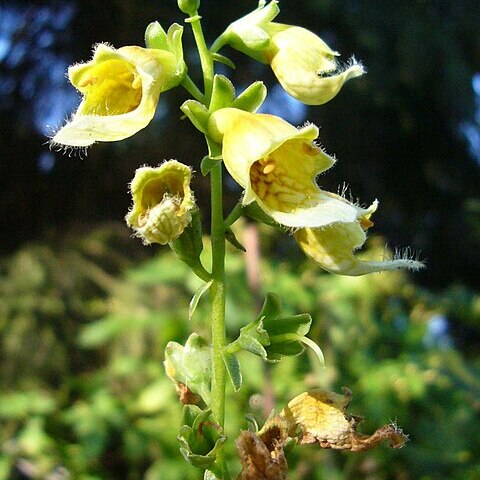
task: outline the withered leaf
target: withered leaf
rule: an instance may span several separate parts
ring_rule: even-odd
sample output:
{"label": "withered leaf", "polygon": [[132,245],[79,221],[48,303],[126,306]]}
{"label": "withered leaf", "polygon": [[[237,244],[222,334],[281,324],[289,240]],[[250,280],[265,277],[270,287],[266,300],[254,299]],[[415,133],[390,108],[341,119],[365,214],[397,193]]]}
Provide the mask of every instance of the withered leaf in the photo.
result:
{"label": "withered leaf", "polygon": [[243,467],[239,475],[237,480],[286,480],[288,465],[283,450],[284,443],[287,438],[286,425],[285,419],[277,416],[269,419],[260,432],[256,433],[244,430],[236,441],[237,450]]}
{"label": "withered leaf", "polygon": [[299,444],[319,443],[322,448],[342,449],[354,452],[363,451],[373,448],[384,441],[389,441],[392,448],[402,448],[408,439],[399,427],[392,423],[381,427],[371,436],[362,434],[356,431],[357,426],[362,418],[346,414],[346,410],[349,404],[352,393],[347,389],[343,389],[343,395],[332,392],[317,390],[305,392],[291,400],[288,404],[279,414],[286,419],[289,436],[297,437]]}

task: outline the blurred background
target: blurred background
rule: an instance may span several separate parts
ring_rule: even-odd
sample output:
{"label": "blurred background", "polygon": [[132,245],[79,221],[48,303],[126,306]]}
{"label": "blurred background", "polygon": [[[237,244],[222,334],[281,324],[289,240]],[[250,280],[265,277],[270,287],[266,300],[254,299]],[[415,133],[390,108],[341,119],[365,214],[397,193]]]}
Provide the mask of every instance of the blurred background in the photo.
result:
{"label": "blurred background", "polygon": [[[301,25],[319,34],[346,61],[353,54],[367,66],[368,74],[347,84],[336,98],[322,107],[308,108],[284,95],[269,69],[231,50],[221,51],[236,62],[236,70],[220,67],[240,91],[256,79],[264,79],[270,96],[263,108],[301,126],[307,119],[321,126],[320,143],[339,160],[334,169],[319,178],[321,187],[334,192],[348,184],[353,197],[368,205],[377,197],[380,203],[366,253],[381,255],[384,247],[411,246],[429,266],[418,274],[386,273],[358,278],[345,278],[326,274],[306,260],[288,236],[261,226],[261,289],[252,295],[246,279],[244,255],[229,251],[227,264],[231,294],[227,307],[230,337],[258,314],[258,299],[270,290],[280,294],[289,313],[310,312],[315,320],[310,335],[324,350],[328,368],[322,371],[307,354],[266,367],[248,354],[241,358],[246,383],[238,394],[229,396],[230,439],[248,426],[242,416],[252,411],[262,423],[272,400],[278,407],[308,388],[321,387],[339,391],[344,384],[354,392],[350,413],[366,417],[362,429],[367,433],[395,419],[410,436],[410,444],[399,452],[386,449],[360,454],[323,451],[316,446],[297,449],[289,459],[291,479],[463,479],[480,480],[480,358],[480,303],[478,275],[480,268],[480,5],[474,0],[339,1],[329,0],[281,0],[279,22]],[[155,119],[145,130],[122,142],[96,145],[85,154],[50,151],[47,137],[66,120],[80,100],[64,76],[69,64],[89,60],[93,44],[106,41],[116,47],[142,44],[146,24],[157,19],[165,27],[184,20],[174,0],[130,0],[25,2],[2,0],[0,10],[0,479],[167,480],[203,478],[180,458],[176,438],[180,412],[174,389],[163,373],[163,350],[169,339],[184,342],[192,328],[208,336],[207,305],[202,303],[191,323],[187,323],[188,302],[201,283],[163,247],[143,247],[122,222],[130,203],[127,187],[138,165],[153,165],[172,157],[195,167],[195,194],[207,218],[209,191],[198,165],[206,150],[202,138],[178,111],[187,94],[179,88],[162,95]],[[204,0],[201,8],[207,40],[210,44],[230,22],[256,8],[255,0],[222,3]],[[198,79],[199,64],[187,27],[183,44],[192,77]],[[225,182],[227,211],[236,203],[242,191],[228,177]],[[246,225],[239,223],[238,236],[242,240]]]}

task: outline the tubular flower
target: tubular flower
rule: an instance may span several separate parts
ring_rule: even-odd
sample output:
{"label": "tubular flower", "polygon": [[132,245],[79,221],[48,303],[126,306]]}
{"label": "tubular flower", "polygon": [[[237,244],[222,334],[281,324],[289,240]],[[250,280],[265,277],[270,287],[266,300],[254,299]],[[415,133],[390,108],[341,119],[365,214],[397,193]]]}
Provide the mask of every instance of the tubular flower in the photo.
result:
{"label": "tubular flower", "polygon": [[280,118],[272,115],[251,113],[231,108],[225,108],[212,113],[209,122],[209,133],[214,140],[222,144],[222,154],[225,165],[230,174],[245,190],[242,202],[246,205],[256,201],[265,212],[281,225],[294,228],[309,227],[322,227],[335,222],[354,222],[358,215],[357,208],[339,196],[320,190],[315,181],[316,176],[331,167],[336,161],[312,141],[318,136],[318,128],[311,124],[299,129]]}
{"label": "tubular flower", "polygon": [[366,230],[374,223],[369,219],[379,204],[376,200],[367,210],[357,207],[359,214],[358,218],[355,222],[334,223],[323,228],[302,228],[294,233],[294,237],[304,252],[324,269],[330,272],[343,275],[356,276],[388,270],[396,270],[404,268],[416,270],[425,267],[422,262],[409,258],[397,258],[392,260],[378,261],[363,261],[354,256],[354,251],[363,246],[366,240]]}
{"label": "tubular flower", "polygon": [[288,94],[307,105],[320,105],[328,102],[338,94],[344,83],[348,80],[362,75],[365,71],[362,65],[358,63],[352,57],[345,68],[339,66],[335,58],[340,54],[331,50],[326,43],[313,33],[301,27],[270,23],[267,30],[271,36],[270,47],[266,52],[266,58],[279,82]]}
{"label": "tubular flower", "polygon": [[141,237],[145,244],[158,243],[164,245],[178,238],[191,221],[191,211],[195,206],[195,201],[190,186],[192,173],[189,167],[175,160],[170,160],[155,168],[149,167],[142,167],[137,170],[130,186],[133,199],[133,205],[126,217],[127,225],[134,229],[137,236]]}
{"label": "tubular flower", "polygon": [[98,44],[95,49],[92,60],[86,63],[71,66],[68,71],[69,80],[82,94],[83,98],[72,119],[53,136],[51,143],[68,146],[87,147],[98,141],[117,141],[131,136],[148,125],[154,116],[160,93],[178,84],[183,74],[183,59],[179,62],[173,53],[158,49],[147,49],[136,46],[126,46],[117,50],[105,44]]}
{"label": "tubular flower", "polygon": [[366,71],[352,56],[346,66],[339,65],[336,58],[339,54],[331,49],[321,38],[305,28],[272,22],[279,12],[277,1],[273,0],[267,5],[262,1],[259,8],[230,25],[220,38],[219,45],[226,43],[261,62],[269,64],[282,87],[293,97],[308,105],[320,105],[326,103],[336,96],[346,81],[361,75]]}

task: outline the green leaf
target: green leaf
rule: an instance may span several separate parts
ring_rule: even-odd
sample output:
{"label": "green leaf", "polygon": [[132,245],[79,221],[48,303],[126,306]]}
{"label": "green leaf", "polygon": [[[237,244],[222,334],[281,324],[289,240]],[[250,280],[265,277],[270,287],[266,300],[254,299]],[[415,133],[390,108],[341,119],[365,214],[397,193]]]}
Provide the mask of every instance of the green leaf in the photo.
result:
{"label": "green leaf", "polygon": [[208,134],[208,121],[210,116],[210,112],[208,110],[204,105],[197,101],[192,99],[189,99],[182,104],[180,108],[182,112],[186,115],[195,127],[204,134]]}
{"label": "green leaf", "polygon": [[202,160],[200,166],[202,175],[205,176],[214,168],[216,167],[221,160],[215,159],[210,158],[209,156],[205,156]]}
{"label": "green leaf", "polygon": [[201,298],[206,291],[211,287],[213,280],[210,280],[210,281],[203,284],[202,285],[195,293],[190,302],[189,307],[189,321],[191,320]]}
{"label": "green leaf", "polygon": [[231,382],[235,392],[237,392],[240,390],[242,383],[242,377],[240,364],[236,356],[230,353],[224,352],[223,355],[223,359]]}
{"label": "green leaf", "polygon": [[225,237],[227,241],[237,249],[243,252],[247,252],[244,246],[240,243],[231,229],[232,228],[228,228],[225,232]]}
{"label": "green leaf", "polygon": [[226,65],[233,69],[237,68],[236,67],[235,65],[229,58],[222,55],[218,53],[213,53],[212,56],[213,60]]}
{"label": "green leaf", "polygon": [[261,106],[267,95],[267,90],[265,86],[262,81],[257,81],[252,84],[248,87],[233,101],[231,106],[242,110],[252,112],[256,112],[260,106]]}
{"label": "green leaf", "polygon": [[212,96],[209,109],[211,113],[222,108],[230,107],[235,97],[235,89],[231,81],[226,77],[217,73],[214,78],[213,85]]}

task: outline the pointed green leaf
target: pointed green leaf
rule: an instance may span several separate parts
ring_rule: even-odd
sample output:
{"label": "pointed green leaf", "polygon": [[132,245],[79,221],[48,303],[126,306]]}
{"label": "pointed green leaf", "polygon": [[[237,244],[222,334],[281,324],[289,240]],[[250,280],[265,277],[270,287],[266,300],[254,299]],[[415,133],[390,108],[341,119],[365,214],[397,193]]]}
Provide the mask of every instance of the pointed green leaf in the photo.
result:
{"label": "pointed green leaf", "polygon": [[265,86],[262,81],[257,81],[252,84],[243,91],[232,103],[232,107],[251,112],[256,112],[260,106],[261,106],[267,95],[267,90]]}
{"label": "pointed green leaf", "polygon": [[212,54],[213,60],[226,65],[233,69],[237,69],[235,65],[229,58],[222,55],[218,53],[214,53]]}
{"label": "pointed green leaf", "polygon": [[241,251],[246,252],[246,250],[244,246],[240,243],[231,229],[232,228],[228,228],[225,232],[225,237],[228,242],[236,248]]}
{"label": "pointed green leaf", "polygon": [[203,295],[211,286],[213,281],[211,279],[210,281],[203,284],[202,285],[195,293],[190,302],[189,307],[189,321],[191,320],[200,300]]}
{"label": "pointed green leaf", "polygon": [[240,390],[242,383],[242,376],[241,371],[240,364],[237,358],[234,354],[231,354],[224,351],[223,355],[223,359],[226,366],[227,372],[235,392],[237,392]]}

